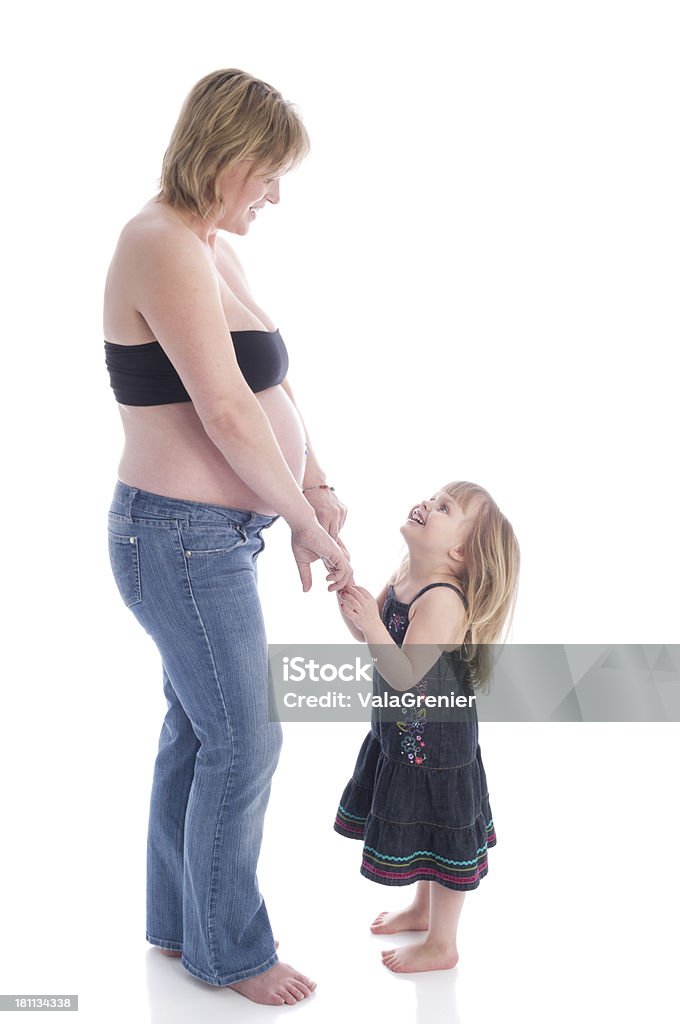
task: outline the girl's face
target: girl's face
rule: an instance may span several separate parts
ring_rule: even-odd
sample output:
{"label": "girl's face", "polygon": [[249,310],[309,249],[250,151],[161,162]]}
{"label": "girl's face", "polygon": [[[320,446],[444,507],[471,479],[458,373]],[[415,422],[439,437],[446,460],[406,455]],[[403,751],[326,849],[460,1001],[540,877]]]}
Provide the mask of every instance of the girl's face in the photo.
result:
{"label": "girl's face", "polygon": [[400,529],[409,549],[444,559],[451,553],[460,560],[463,555],[463,547],[473,521],[474,513],[472,508],[466,517],[458,503],[444,491],[439,491],[431,499],[422,501],[411,509],[405,522]]}
{"label": "girl's face", "polygon": [[265,170],[258,167],[247,181],[246,176],[252,166],[253,161],[242,161],[221,174],[219,181],[219,191],[224,198],[225,212],[216,224],[217,228],[241,235],[247,234],[251,222],[256,219],[257,213],[268,202],[275,204],[279,202],[279,180],[281,175],[272,176]]}

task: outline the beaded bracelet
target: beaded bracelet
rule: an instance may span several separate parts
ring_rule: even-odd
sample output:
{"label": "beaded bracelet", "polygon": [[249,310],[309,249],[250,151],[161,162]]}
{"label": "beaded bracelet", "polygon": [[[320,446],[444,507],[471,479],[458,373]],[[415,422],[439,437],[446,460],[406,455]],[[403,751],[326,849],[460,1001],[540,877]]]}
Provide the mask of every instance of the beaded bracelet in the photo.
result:
{"label": "beaded bracelet", "polygon": [[314,489],[327,489],[332,491],[336,491],[334,487],[326,484],[319,484],[317,485],[313,485],[306,487],[302,487],[302,493]]}

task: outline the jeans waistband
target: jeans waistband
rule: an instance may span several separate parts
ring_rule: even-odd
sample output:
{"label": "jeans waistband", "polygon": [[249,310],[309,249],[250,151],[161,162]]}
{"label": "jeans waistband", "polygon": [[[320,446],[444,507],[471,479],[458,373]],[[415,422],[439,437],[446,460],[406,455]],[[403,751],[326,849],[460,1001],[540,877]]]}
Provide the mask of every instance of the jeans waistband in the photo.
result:
{"label": "jeans waistband", "polygon": [[117,480],[112,499],[112,510],[131,518],[137,512],[143,512],[192,521],[211,520],[222,518],[242,526],[266,527],[274,523],[281,516],[277,515],[266,515],[243,509],[233,508],[222,505],[191,501],[158,494],[134,487]]}

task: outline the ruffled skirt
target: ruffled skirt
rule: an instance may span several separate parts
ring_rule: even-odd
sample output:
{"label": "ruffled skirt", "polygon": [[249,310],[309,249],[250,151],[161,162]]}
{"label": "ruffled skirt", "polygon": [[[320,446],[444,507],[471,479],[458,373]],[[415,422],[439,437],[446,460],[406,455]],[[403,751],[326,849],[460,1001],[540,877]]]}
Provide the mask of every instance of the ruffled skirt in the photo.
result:
{"label": "ruffled skirt", "polygon": [[[439,740],[434,744],[427,742],[431,758],[416,763],[409,755],[392,722],[389,742],[380,741],[387,726],[373,727],[362,744],[353,775],[342,794],[334,826],[336,833],[364,842],[361,874],[382,885],[403,886],[419,881],[435,881],[446,887],[461,891],[473,890],[488,872],[487,850],[497,844],[475,721],[470,723],[449,723],[438,726]],[[433,756],[432,752],[458,751],[458,758]],[[419,733],[417,742],[426,747]],[[429,740],[435,739],[431,725]]]}

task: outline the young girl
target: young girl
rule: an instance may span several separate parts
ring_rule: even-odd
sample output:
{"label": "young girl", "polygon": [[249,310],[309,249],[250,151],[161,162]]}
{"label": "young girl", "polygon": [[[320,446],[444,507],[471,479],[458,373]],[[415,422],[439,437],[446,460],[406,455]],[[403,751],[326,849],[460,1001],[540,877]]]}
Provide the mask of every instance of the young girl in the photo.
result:
{"label": "young girl", "polygon": [[[412,508],[400,529],[409,553],[376,600],[362,587],[349,586],[337,593],[342,615],[355,638],[367,643],[375,663],[374,696],[389,695],[406,704],[402,694],[410,690],[410,704],[394,721],[374,712],[370,731],[362,744],[353,774],[342,795],[334,827],[339,834],[364,841],[361,874],[379,884],[395,886],[417,883],[414,901],[403,911],[379,914],[370,928],[376,935],[415,930],[427,932],[422,941],[381,952],[384,964],[393,971],[408,972],[453,968],[458,961],[456,932],[465,892],[477,887],[488,871],[487,849],[497,844],[480,748],[474,690],[487,684],[491,668],[491,648],[514,613],[519,573],[519,547],[511,526],[485,488],[461,480],[446,486],[431,498]],[[466,699],[469,710],[434,713],[432,697],[453,693]]]}

